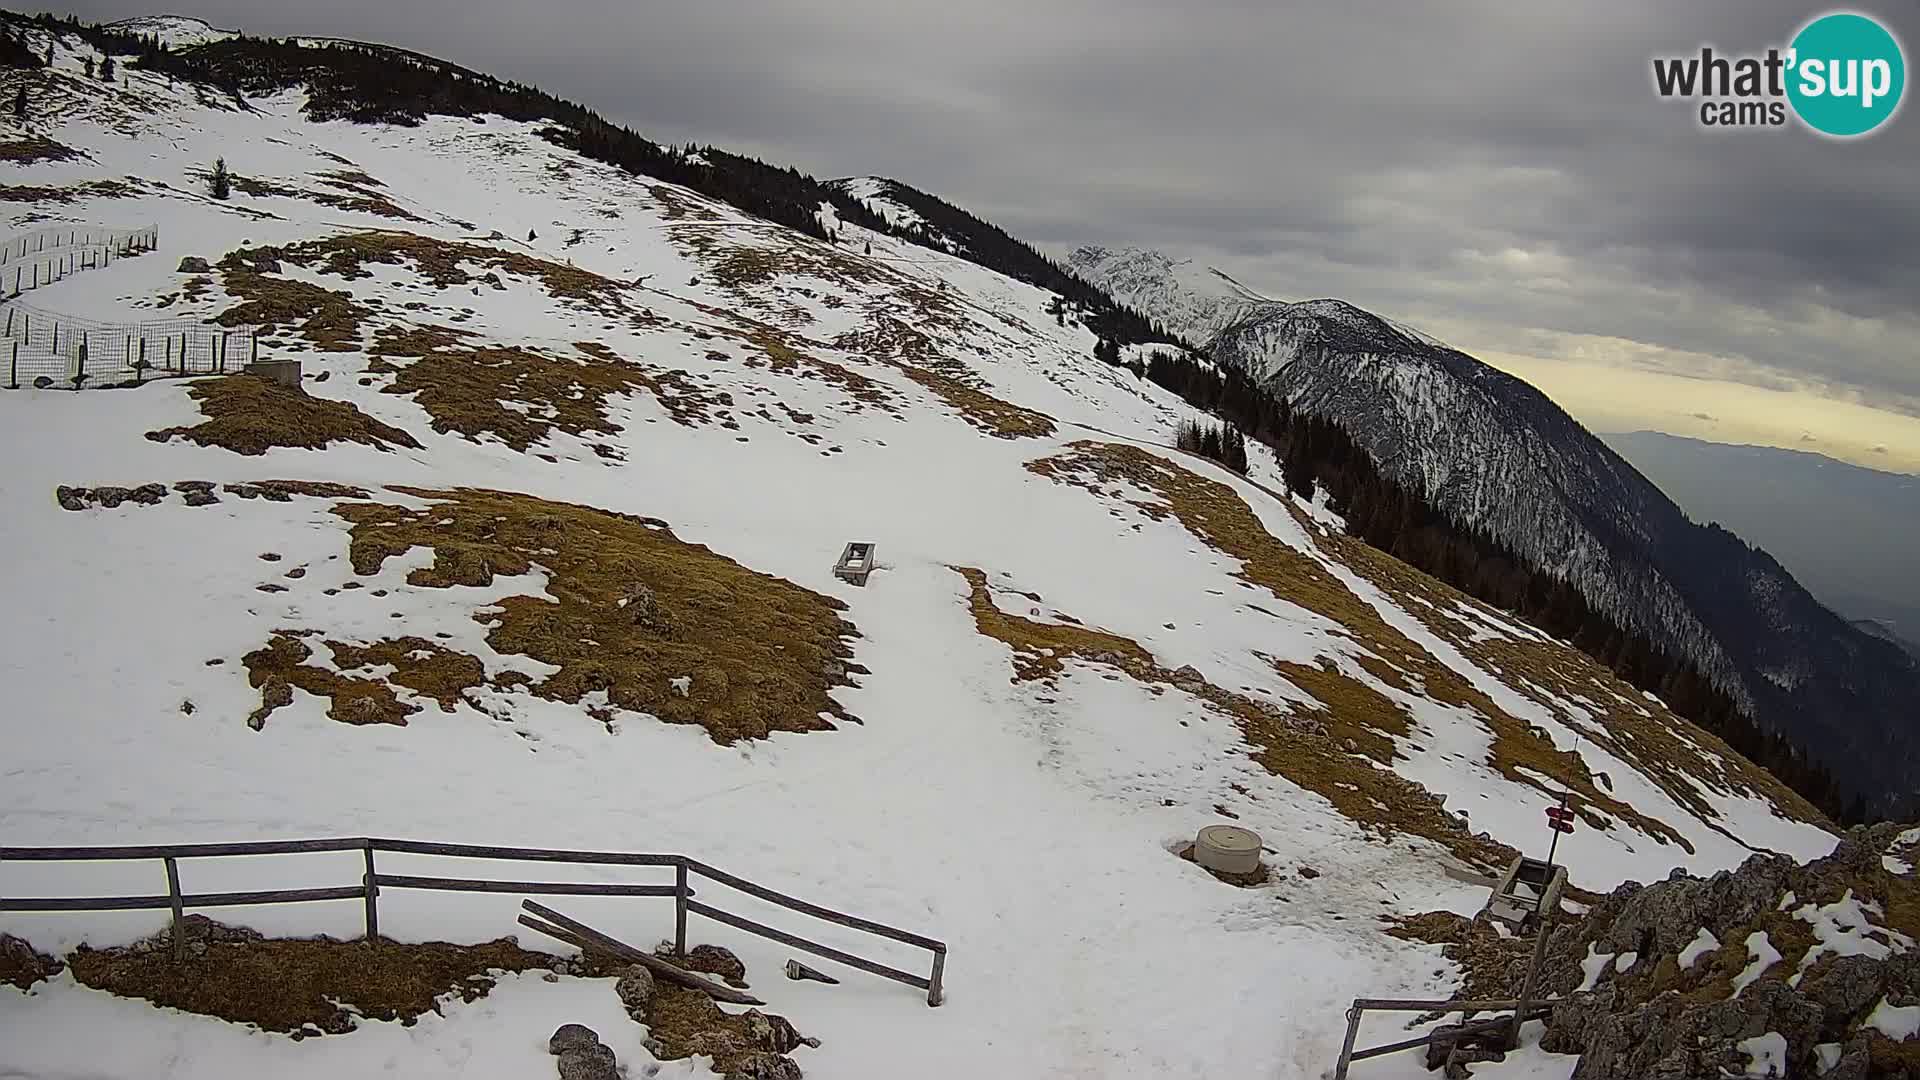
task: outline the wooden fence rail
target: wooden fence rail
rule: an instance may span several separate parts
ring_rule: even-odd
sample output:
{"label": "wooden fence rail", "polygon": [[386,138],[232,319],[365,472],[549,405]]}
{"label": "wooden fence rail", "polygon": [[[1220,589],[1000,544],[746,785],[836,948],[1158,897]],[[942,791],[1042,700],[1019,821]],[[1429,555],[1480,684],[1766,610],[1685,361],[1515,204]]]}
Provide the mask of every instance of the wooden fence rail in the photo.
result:
{"label": "wooden fence rail", "polygon": [[[61,912],[171,909],[176,951],[185,946],[181,925],[187,909],[357,899],[365,901],[366,940],[378,941],[378,896],[383,889],[669,898],[675,901],[675,945],[685,955],[687,915],[694,914],[927,992],[928,1005],[940,1005],[947,946],[935,939],[817,905],[754,883],[683,855],[524,848],[358,837],[256,842],[72,847],[0,847],[0,863],[159,860],[164,863],[168,891],[164,894],[99,897],[0,897],[0,912]],[[214,893],[185,893],[180,886],[179,859],[362,851],[365,869],[357,886]],[[766,925],[694,898],[693,875],[809,917],[923,949],[932,954],[929,976],[918,976]],[[375,852],[493,860],[598,865],[672,867],[675,872],[674,884],[524,881],[389,874],[377,870]]]}

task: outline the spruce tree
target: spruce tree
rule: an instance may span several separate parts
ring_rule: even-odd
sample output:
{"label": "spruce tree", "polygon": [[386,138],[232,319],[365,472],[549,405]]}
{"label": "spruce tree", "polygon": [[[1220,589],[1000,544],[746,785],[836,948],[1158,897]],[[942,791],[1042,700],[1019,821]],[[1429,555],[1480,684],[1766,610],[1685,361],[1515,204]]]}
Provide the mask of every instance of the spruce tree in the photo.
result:
{"label": "spruce tree", "polygon": [[106,82],[114,82],[115,66],[114,56],[108,55],[101,62],[99,70],[99,77]]}
{"label": "spruce tree", "polygon": [[89,56],[84,59],[85,72],[87,77],[91,78],[95,76],[96,68],[94,57]]}
{"label": "spruce tree", "polygon": [[27,117],[28,108],[26,88],[23,83],[17,91],[13,106],[13,115],[16,121],[24,122]]}
{"label": "spruce tree", "polygon": [[218,200],[225,200],[230,197],[231,187],[231,178],[223,157],[216,160],[209,184],[211,196]]}

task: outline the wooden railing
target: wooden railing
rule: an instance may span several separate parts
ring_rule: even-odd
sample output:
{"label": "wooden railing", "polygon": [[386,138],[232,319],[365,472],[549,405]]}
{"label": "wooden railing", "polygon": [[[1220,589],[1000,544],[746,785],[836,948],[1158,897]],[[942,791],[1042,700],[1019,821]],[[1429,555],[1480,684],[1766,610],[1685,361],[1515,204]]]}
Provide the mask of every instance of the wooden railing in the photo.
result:
{"label": "wooden railing", "polygon": [[[373,838],[332,838],[326,839],[203,844],[71,847],[0,847],[0,863],[159,860],[164,864],[167,893],[97,897],[0,897],[0,912],[41,912],[171,910],[176,948],[185,941],[179,925],[188,909],[360,899],[364,901],[366,940],[378,941],[378,898],[383,888],[547,895],[582,895],[672,898],[675,902],[675,945],[685,955],[687,916],[693,914],[925,991],[929,1005],[940,1005],[947,945],[937,940],[795,898],[682,855],[517,848]],[[178,863],[182,859],[362,851],[365,869],[357,886],[187,894],[181,887]],[[786,909],[847,928],[924,949],[932,954],[929,975],[919,976],[769,926],[694,898],[690,880],[694,875]],[[543,882],[386,874],[377,870],[376,852],[496,860],[674,868],[674,884]]]}

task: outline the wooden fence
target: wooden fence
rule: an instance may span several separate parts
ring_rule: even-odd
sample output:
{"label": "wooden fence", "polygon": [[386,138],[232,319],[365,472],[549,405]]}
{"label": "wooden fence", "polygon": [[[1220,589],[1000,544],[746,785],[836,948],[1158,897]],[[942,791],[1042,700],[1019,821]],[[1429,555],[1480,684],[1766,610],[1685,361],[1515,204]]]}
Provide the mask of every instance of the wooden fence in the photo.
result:
{"label": "wooden fence", "polygon": [[[383,888],[548,895],[581,895],[673,898],[675,905],[675,945],[685,955],[687,918],[692,913],[926,992],[929,1006],[941,1004],[946,945],[940,941],[788,896],[683,855],[516,848],[372,838],[332,838],[328,839],[210,844],[73,847],[0,847],[0,864],[11,861],[54,862],[156,860],[163,862],[168,890],[163,894],[99,897],[0,897],[0,912],[43,912],[171,910],[176,948],[185,940],[179,926],[187,909],[359,899],[364,903],[366,940],[378,941],[378,898]],[[189,894],[181,888],[178,862],[183,859],[352,851],[364,853],[364,871],[359,884],[334,887]],[[927,977],[904,971],[765,925],[694,898],[691,880],[694,875],[803,915],[929,951],[932,963]],[[495,860],[673,868],[672,885],[584,882],[541,882],[384,874],[377,870],[375,855],[380,852]]]}
{"label": "wooden fence", "polygon": [[87,319],[38,308],[16,300],[0,304],[0,388],[100,388],[132,384],[167,375],[220,374],[238,370],[259,358],[259,328],[251,325],[226,326],[188,318],[160,319],[134,323],[118,323]]}

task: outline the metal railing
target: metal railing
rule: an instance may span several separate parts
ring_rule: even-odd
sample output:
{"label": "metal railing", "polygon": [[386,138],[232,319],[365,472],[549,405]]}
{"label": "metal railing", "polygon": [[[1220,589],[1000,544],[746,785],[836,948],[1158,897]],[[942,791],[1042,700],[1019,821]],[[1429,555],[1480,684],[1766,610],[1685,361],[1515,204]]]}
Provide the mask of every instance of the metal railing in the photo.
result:
{"label": "metal railing", "polygon": [[[687,916],[697,915],[926,992],[928,1005],[940,1005],[947,946],[941,941],[794,898],[683,855],[516,848],[360,837],[214,844],[67,847],[0,847],[0,863],[161,860],[165,870],[167,893],[97,897],[0,897],[0,912],[45,912],[171,910],[176,948],[185,940],[181,924],[187,909],[359,899],[364,903],[366,940],[378,941],[378,897],[383,888],[477,892],[672,898],[675,902],[675,945],[685,956]],[[181,887],[178,863],[183,859],[352,851],[362,851],[365,867],[359,885],[189,894]],[[694,898],[689,879],[694,875],[800,914],[931,952],[930,975],[919,976],[769,926]],[[375,852],[496,860],[674,868],[674,884],[542,882],[384,874],[376,868]]]}

